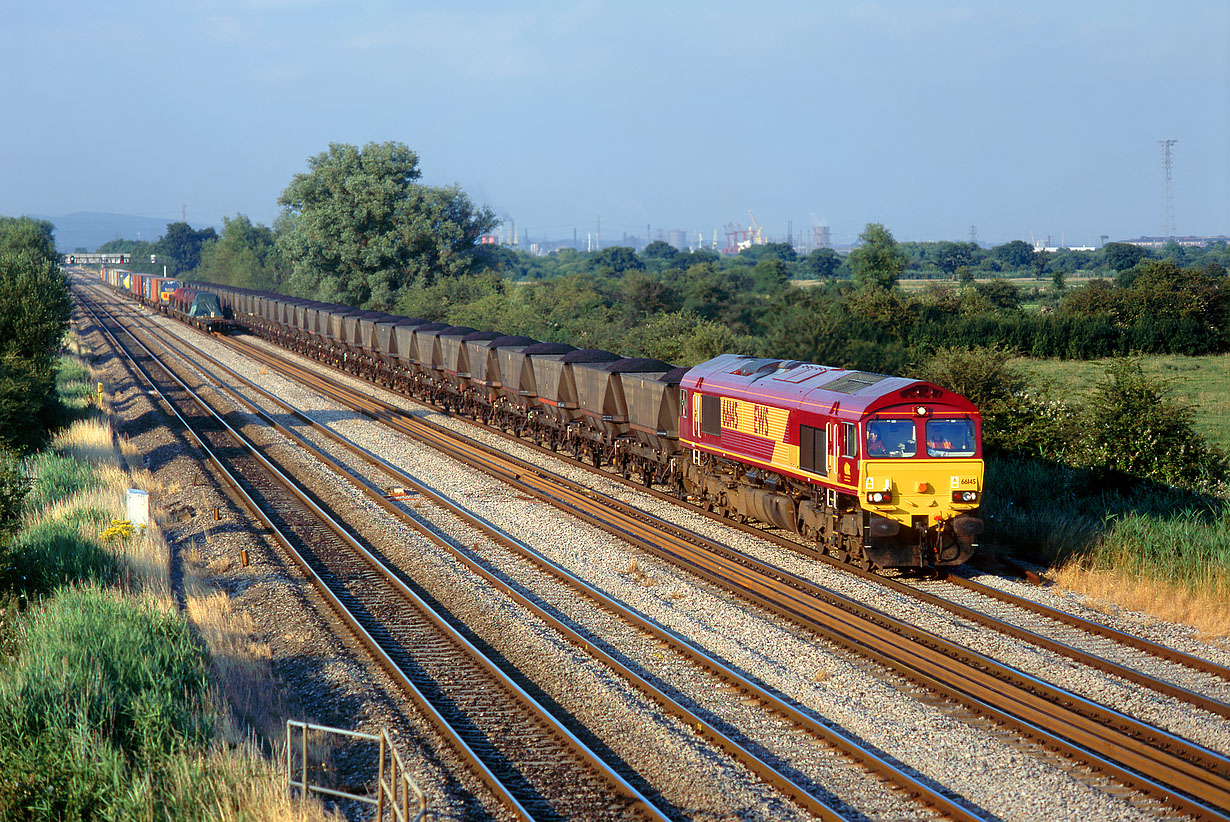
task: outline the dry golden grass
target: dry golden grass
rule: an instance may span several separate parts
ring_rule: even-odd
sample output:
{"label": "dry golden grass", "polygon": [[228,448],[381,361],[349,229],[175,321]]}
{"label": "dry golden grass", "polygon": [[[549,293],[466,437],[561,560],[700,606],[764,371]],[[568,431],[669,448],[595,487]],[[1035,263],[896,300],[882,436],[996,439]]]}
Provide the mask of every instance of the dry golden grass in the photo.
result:
{"label": "dry golden grass", "polygon": [[51,448],[58,453],[87,461],[97,468],[112,467],[117,469],[120,465],[120,456],[115,451],[111,426],[104,420],[98,417],[91,417],[86,419],[76,421],[67,428],[57,433],[51,443]]}
{"label": "dry golden grass", "polygon": [[[122,561],[124,590],[135,595],[147,595],[164,600],[170,605],[169,549],[161,530],[157,511],[151,511],[150,528],[144,533],[138,533],[127,539],[103,540],[102,534],[113,522],[126,519],[126,494],[128,488],[144,486],[153,499],[157,499],[159,485],[147,471],[144,476],[130,477],[117,467],[104,465],[97,473],[100,484],[96,487],[56,501],[33,514],[23,518],[23,526],[29,528],[48,521],[77,519],[77,528],[83,537],[102,543]],[[100,511],[109,519],[102,522],[87,518],[75,517],[76,512]]]}
{"label": "dry golden grass", "polygon": [[210,811],[211,818],[225,822],[258,819],[273,822],[339,822],[346,818],[337,811],[327,811],[321,803],[314,798],[306,802],[287,791],[285,775],[278,773],[271,763],[249,744],[233,749],[215,749],[209,756],[210,771],[231,788]]}
{"label": "dry golden grass", "polygon": [[198,581],[189,584],[190,590],[186,597],[187,616],[210,650],[214,680],[230,709],[232,721],[227,723],[226,733],[233,739],[243,734],[241,727],[252,728],[272,743],[282,738],[287,711],[279,689],[270,687],[272,654],[269,645],[254,638],[255,626],[250,616],[237,610],[229,596],[220,590],[207,588]]}
{"label": "dry golden grass", "polygon": [[1094,599],[1084,604],[1098,610],[1109,610],[1099,600],[1130,610],[1146,613],[1161,620],[1191,625],[1207,637],[1219,637],[1230,636],[1230,611],[1226,611],[1224,598],[1197,593],[1156,580],[1141,578],[1111,571],[1093,571],[1070,565],[1059,569],[1051,575],[1058,586]]}
{"label": "dry golden grass", "polygon": [[[277,773],[277,764],[264,757],[251,743],[250,733],[240,728],[254,728],[275,744],[284,739],[285,710],[279,689],[271,688],[271,652],[268,645],[254,640],[255,627],[250,617],[237,611],[228,595],[210,585],[201,572],[204,558],[199,549],[191,548],[184,555],[184,588],[187,617],[209,649],[222,725],[222,743],[209,754],[211,769],[220,782],[229,786],[212,810],[214,819],[337,820],[342,816],[327,812],[315,797],[306,803],[287,794],[285,775]],[[139,488],[151,494],[150,524],[145,533],[105,543],[125,567],[123,593],[142,598],[170,611],[176,608],[170,585],[170,551],[161,527],[171,518],[157,503],[179,489],[163,486],[144,466],[142,455],[132,444],[116,436],[106,418],[94,417],[76,422],[54,438],[51,447],[60,454],[90,462],[98,479],[97,487],[50,504],[28,525],[46,519],[65,519],[80,511],[101,511],[117,520],[125,518],[127,488]],[[86,517],[77,517],[83,535],[99,540],[109,523]],[[311,745],[313,756],[327,757],[327,746]]]}

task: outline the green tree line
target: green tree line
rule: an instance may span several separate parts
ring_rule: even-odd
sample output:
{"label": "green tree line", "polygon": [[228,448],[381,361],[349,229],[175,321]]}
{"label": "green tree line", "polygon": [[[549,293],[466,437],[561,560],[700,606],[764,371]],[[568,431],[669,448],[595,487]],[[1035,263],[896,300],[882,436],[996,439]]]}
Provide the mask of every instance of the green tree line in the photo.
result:
{"label": "green tree line", "polygon": [[55,359],[64,338],[70,314],[70,298],[58,262],[52,224],[27,218],[0,217],[0,451],[29,452],[45,443],[48,431],[59,419],[61,410],[55,394]]}
{"label": "green tree line", "polygon": [[[1203,354],[1227,350],[1227,246],[1187,249],[1173,243],[1157,252],[1113,242],[1096,251],[1039,252],[1020,240],[985,249],[969,242],[899,243],[885,225],[869,224],[848,256],[823,248],[801,257],[788,243],[766,243],[727,257],[705,249],[684,252],[658,241],[639,251],[617,246],[586,253],[567,249],[542,257],[478,242],[497,222],[489,209],[475,205],[459,187],[424,186],[418,155],[399,142],[355,146],[335,144],[307,162],[278,199],[282,212],[272,229],[241,215],[225,220],[221,235],[176,223],[148,250],[181,276],[382,310],[662,358],[686,364],[725,349],[898,374],[943,346],[995,345],[1032,356],[1088,358],[1146,353]],[[149,257],[130,243],[103,250],[128,250],[138,262]],[[1036,284],[1024,289],[1006,275],[1032,277]],[[902,289],[903,279],[927,279],[925,286]],[[1081,287],[1068,287],[1068,277],[1094,278]]]}

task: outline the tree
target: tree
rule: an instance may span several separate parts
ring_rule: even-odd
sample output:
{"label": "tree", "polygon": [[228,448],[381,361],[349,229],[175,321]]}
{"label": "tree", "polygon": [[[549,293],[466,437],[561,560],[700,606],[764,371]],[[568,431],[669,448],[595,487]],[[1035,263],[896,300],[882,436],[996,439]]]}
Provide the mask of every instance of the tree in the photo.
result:
{"label": "tree", "polygon": [[678,298],[671,291],[663,281],[656,276],[638,272],[629,272],[620,280],[620,288],[623,298],[622,302],[631,317],[638,318],[671,311],[678,302]]}
{"label": "tree", "polygon": [[601,273],[608,275],[619,275],[626,271],[641,270],[645,267],[632,248],[619,246],[611,246],[600,250],[593,253],[591,261],[595,269]]}
{"label": "tree", "polygon": [[752,279],[756,292],[769,293],[783,289],[789,282],[789,276],[786,263],[775,256],[765,256],[759,260],[752,270]]}
{"label": "tree", "polygon": [[166,264],[170,273],[181,274],[195,270],[199,265],[203,244],[218,239],[215,230],[211,227],[198,231],[185,222],[167,224],[167,230],[163,237],[154,244],[153,251],[157,256],[159,264]]}
{"label": "tree", "polygon": [[67,326],[71,305],[69,295],[60,272],[50,223],[24,218],[18,219],[0,218],[0,352],[26,360],[53,357],[61,344]]}
{"label": "tree", "polygon": [[944,241],[936,244],[933,257],[936,264],[948,277],[955,277],[959,268],[973,265],[977,248],[973,243],[961,243]]}
{"label": "tree", "polygon": [[264,225],[254,224],[244,214],[239,214],[233,219],[223,218],[224,229],[217,241],[206,245],[202,250],[198,274],[201,279],[218,283],[265,290],[278,290],[283,278],[278,264],[273,231]]}
{"label": "tree", "polygon": [[1008,243],[994,247],[990,252],[1005,265],[1014,268],[1023,268],[1031,266],[1033,261],[1033,248],[1030,244],[1020,240],[1015,240]]}
{"label": "tree", "polygon": [[1039,250],[1035,250],[1032,254],[1032,260],[1031,260],[1034,276],[1038,279],[1042,279],[1050,268],[1050,252]]}
{"label": "tree", "polygon": [[1003,346],[977,347],[956,346],[940,348],[914,371],[913,376],[936,383],[967,398],[978,407],[982,418],[983,447],[989,453],[1017,452],[1037,455],[1072,437],[1070,415],[1059,404],[1046,402],[1044,387],[1034,384],[1029,376],[1011,363],[1015,352]]}
{"label": "tree", "polygon": [[1134,244],[1113,242],[1105,244],[1103,251],[1108,265],[1117,272],[1122,272],[1132,268],[1139,262],[1148,255],[1147,250]]}
{"label": "tree", "polygon": [[1197,320],[1210,335],[1230,335],[1230,283],[1224,275],[1210,275],[1200,269],[1192,268],[1182,269],[1170,260],[1146,260],[1133,269],[1139,272],[1126,292],[1128,309],[1134,322],[1164,318],[1191,318]]}
{"label": "tree", "polygon": [[499,223],[487,207],[476,207],[458,186],[430,187],[417,183],[421,175],[417,154],[399,142],[369,143],[363,148],[335,143],[308,162],[310,171],[296,175],[279,199],[286,231],[278,234],[277,247],[290,272],[288,283],[291,294],[369,308],[389,309],[409,285],[431,286],[439,277],[454,277],[475,269],[475,250],[480,237]]}
{"label": "tree", "polygon": [[1021,293],[1019,288],[1010,281],[1002,279],[993,279],[988,281],[974,284],[975,290],[997,309],[1013,311],[1020,309],[1021,305]]}
{"label": "tree", "polygon": [[818,248],[809,253],[804,260],[804,266],[816,279],[835,277],[842,263],[841,257],[832,248]]}
{"label": "tree", "polygon": [[668,262],[672,261],[679,253],[677,249],[667,243],[660,240],[656,240],[648,244],[641,254],[647,259],[660,260]]}
{"label": "tree", "polygon": [[764,244],[752,245],[740,251],[738,258],[754,264],[765,258],[774,258],[786,263],[794,263],[797,259],[797,254],[792,245],[778,242],[769,242]]}
{"label": "tree", "polygon": [[1080,427],[1084,440],[1084,460],[1089,467],[1114,479],[1118,475],[1127,475],[1200,491],[1209,490],[1227,478],[1227,457],[1210,444],[1194,429],[1194,409],[1170,396],[1172,384],[1145,374],[1139,360],[1115,360],[1106,366],[1103,377],[1095,386]]}
{"label": "tree", "polygon": [[693,314],[681,312],[659,314],[649,319],[631,335],[628,355],[654,357],[677,365],[690,366],[725,353],[746,348],[749,340],[737,337],[726,325],[700,318]]}
{"label": "tree", "polygon": [[54,358],[67,328],[71,306],[70,297],[58,264],[51,224],[29,219],[0,218],[0,449],[29,450],[41,445],[57,414],[54,372]]}
{"label": "tree", "polygon": [[854,282],[861,289],[892,289],[905,268],[906,261],[890,231],[880,223],[870,223],[859,236],[860,244],[849,254],[849,265],[854,275]]}

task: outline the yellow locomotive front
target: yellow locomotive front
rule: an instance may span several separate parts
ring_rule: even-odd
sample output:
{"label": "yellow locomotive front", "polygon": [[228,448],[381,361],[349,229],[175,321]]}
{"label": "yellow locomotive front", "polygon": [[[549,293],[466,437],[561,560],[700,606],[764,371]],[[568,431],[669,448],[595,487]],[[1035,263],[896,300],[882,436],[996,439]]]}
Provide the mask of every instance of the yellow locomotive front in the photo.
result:
{"label": "yellow locomotive front", "polygon": [[875,554],[880,556],[898,551],[909,556],[918,551],[925,564],[949,566],[965,561],[975,552],[982,523],[978,515],[982,492],[984,470],[980,444],[980,422],[976,413],[958,412],[918,404],[911,407],[881,410],[862,421],[863,458],[859,473],[862,485],[861,504],[872,514],[871,533]]}

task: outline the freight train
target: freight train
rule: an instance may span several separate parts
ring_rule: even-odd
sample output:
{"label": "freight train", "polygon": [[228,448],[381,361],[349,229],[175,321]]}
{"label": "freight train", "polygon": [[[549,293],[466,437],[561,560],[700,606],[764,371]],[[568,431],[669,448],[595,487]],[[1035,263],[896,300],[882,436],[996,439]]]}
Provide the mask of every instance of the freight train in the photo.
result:
{"label": "freight train", "polygon": [[104,267],[101,272],[103,282],[115,288],[127,291],[140,302],[155,307],[166,306],[170,301],[171,295],[180,285],[179,281],[172,277],[141,273],[123,269]]}
{"label": "freight train", "polygon": [[726,354],[688,368],[591,349],[233,287],[194,282],[190,288],[216,296],[223,313],[237,325],[269,341],[384,386],[619,473],[644,484],[661,486],[709,511],[742,521],[756,521],[797,534],[819,551],[860,567],[935,571],[962,563],[976,552],[983,481],[980,414],[970,401],[933,383],[789,360]]}
{"label": "freight train", "polygon": [[229,329],[230,323],[226,317],[216,295],[209,291],[195,289],[184,285],[174,278],[105,267],[101,271],[101,278],[104,283],[131,296],[143,304],[156,308],[160,311],[209,332],[224,333]]}

